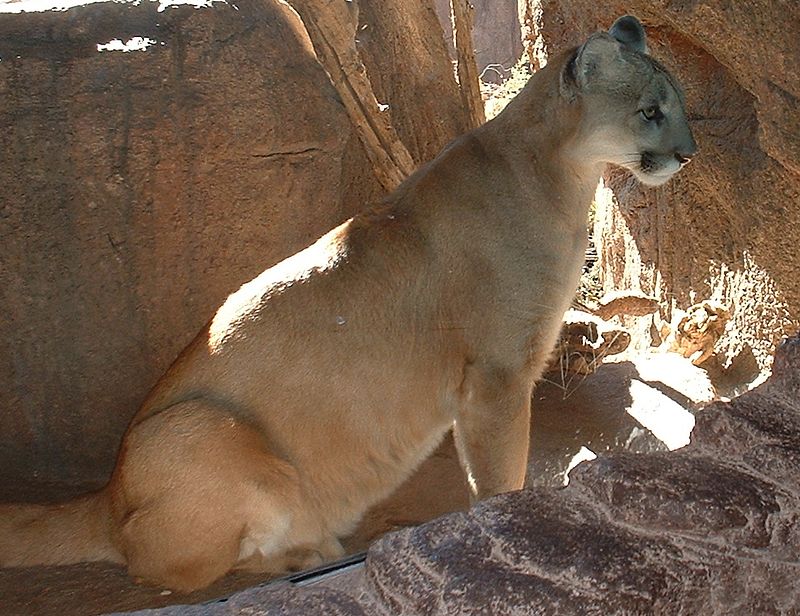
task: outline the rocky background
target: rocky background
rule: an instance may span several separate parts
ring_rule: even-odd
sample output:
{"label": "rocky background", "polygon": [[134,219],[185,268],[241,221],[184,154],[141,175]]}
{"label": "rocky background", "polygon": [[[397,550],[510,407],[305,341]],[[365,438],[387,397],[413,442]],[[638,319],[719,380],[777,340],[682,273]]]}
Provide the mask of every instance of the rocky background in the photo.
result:
{"label": "rocky background", "polygon": [[660,344],[663,324],[674,320],[674,312],[703,300],[714,299],[731,311],[731,323],[716,348],[719,363],[742,381],[769,365],[777,341],[797,330],[800,317],[800,147],[800,3],[777,0],[742,0],[738,2],[645,0],[598,2],[583,0],[519,0],[527,48],[534,65],[542,62],[548,55],[580,42],[590,33],[607,27],[620,15],[631,12],[644,22],[652,55],[666,65],[685,87],[690,121],[699,145],[699,154],[685,172],[663,188],[644,190],[629,175],[610,171],[605,178],[608,190],[598,198],[595,237],[599,247],[600,273],[604,289],[637,289],[657,297],[663,307],[653,320],[640,326],[640,337]]}
{"label": "rocky background", "polygon": [[[511,68],[519,59],[523,50],[516,0],[472,0],[474,26],[473,37],[477,67],[484,80],[490,82],[501,81],[507,77]],[[454,53],[452,38],[452,26],[450,16],[450,0],[435,0],[436,12],[442,25],[450,54]]]}
{"label": "rocky background", "polygon": [[[125,426],[149,389],[229,293],[267,267],[303,247],[383,194],[334,88],[318,62],[300,20],[287,4],[274,0],[159,7],[155,2],[90,4],[61,12],[0,14],[0,340],[0,498],[36,499],[42,486],[50,497],[66,485],[96,485],[108,479]],[[428,160],[465,127],[465,119],[439,25],[431,8],[421,1],[408,2],[386,11],[378,0],[361,0],[361,52],[382,103],[388,104],[397,129],[417,163]],[[137,37],[152,41],[144,51],[98,51],[98,45]],[[23,4],[6,4],[2,11],[17,11]]]}

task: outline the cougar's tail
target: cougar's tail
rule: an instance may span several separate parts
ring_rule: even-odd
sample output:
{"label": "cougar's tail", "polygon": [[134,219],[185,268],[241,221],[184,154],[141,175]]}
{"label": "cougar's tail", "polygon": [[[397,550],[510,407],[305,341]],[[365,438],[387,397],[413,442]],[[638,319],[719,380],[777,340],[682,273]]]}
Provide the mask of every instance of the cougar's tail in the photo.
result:
{"label": "cougar's tail", "polygon": [[0,505],[0,567],[68,564],[77,562],[102,560],[123,563],[124,559],[112,542],[112,523],[109,498],[105,489],[64,503],[49,505],[17,504]]}

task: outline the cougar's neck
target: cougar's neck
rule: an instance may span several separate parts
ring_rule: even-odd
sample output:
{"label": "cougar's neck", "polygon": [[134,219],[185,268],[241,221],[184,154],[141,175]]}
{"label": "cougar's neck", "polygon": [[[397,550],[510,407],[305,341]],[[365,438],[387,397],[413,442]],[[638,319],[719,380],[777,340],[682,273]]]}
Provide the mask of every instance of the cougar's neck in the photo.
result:
{"label": "cougar's neck", "polygon": [[583,112],[583,102],[578,98],[569,101],[562,85],[562,70],[573,61],[576,53],[574,49],[556,56],[542,69],[534,74],[523,89],[494,120],[484,126],[484,133],[489,143],[525,177],[526,170],[533,181],[548,181],[558,188],[573,192],[582,200],[585,193],[592,194],[603,169],[603,165],[582,159],[578,133]]}

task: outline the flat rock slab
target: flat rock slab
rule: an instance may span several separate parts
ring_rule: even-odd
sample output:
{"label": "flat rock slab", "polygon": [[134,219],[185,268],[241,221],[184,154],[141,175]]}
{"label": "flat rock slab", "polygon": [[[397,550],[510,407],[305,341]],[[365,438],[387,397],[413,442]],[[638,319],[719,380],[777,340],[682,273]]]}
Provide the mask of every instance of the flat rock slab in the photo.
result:
{"label": "flat rock slab", "polygon": [[776,354],[773,376],[764,385],[728,403],[716,403],[699,415],[690,445],[677,452],[634,455],[626,453],[602,457],[577,468],[565,489],[536,488],[493,498],[466,512],[447,515],[427,524],[385,536],[370,548],[364,574],[344,586],[300,588],[285,582],[243,592],[222,603],[139,612],[158,616],[303,614],[384,615],[480,614],[798,614],[800,608],[800,461],[800,336],[782,343]]}

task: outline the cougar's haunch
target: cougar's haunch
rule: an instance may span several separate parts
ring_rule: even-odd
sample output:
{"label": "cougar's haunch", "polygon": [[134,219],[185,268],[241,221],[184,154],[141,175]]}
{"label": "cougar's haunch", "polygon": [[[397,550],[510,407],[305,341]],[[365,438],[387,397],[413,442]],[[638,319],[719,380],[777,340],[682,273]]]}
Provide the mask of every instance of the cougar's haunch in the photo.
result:
{"label": "cougar's haunch", "polygon": [[552,59],[498,117],[458,139],[408,179],[380,205],[340,225],[306,249],[276,265],[233,293],[157,384],[127,430],[111,480],[104,491],[52,508],[10,504],[0,510],[0,565],[11,566],[104,559],[126,562],[132,576],[184,592],[203,587],[235,567],[280,572],[340,556],[339,538],[348,534],[368,507],[397,487],[453,427],[460,459],[474,500],[522,487],[526,468],[532,388],[548,360],[579,278],[587,240],[585,217],[605,162],[627,167],[645,184],[662,184],[690,160],[697,150],[685,117],[683,94],[675,80],[647,54],[643,28],[635,18],[623,17],[606,33],[594,34],[581,46]]}

